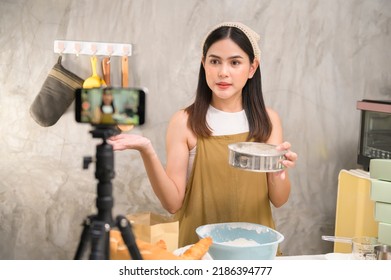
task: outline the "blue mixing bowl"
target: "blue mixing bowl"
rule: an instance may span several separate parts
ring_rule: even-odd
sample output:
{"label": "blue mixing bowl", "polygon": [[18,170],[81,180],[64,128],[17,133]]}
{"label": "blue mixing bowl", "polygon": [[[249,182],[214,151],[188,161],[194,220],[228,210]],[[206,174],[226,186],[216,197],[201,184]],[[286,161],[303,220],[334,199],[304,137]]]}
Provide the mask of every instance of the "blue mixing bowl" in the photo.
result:
{"label": "blue mixing bowl", "polygon": [[196,233],[200,239],[210,236],[212,238],[213,242],[208,251],[211,257],[216,260],[270,260],[275,258],[279,244],[284,240],[284,236],[276,230],[259,224],[240,222],[232,222],[230,223],[223,223],[209,224],[201,226],[196,229]]}

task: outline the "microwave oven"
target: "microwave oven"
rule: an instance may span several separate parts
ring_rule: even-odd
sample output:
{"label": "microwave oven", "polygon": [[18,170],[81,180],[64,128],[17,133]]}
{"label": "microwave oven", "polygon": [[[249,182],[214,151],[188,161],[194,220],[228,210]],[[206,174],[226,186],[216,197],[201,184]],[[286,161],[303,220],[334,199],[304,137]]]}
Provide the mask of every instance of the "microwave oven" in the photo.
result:
{"label": "microwave oven", "polygon": [[357,163],[362,166],[364,170],[369,171],[370,159],[391,159],[391,101],[369,100],[365,99],[357,102],[357,109],[361,111],[361,122],[359,143]]}

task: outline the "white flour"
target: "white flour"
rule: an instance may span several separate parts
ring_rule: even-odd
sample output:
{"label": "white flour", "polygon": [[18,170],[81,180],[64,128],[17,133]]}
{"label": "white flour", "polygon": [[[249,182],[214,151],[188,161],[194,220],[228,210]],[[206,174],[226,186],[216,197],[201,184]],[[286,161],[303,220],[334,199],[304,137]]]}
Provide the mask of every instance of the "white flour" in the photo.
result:
{"label": "white flour", "polygon": [[218,242],[218,244],[234,246],[239,247],[248,247],[260,245],[259,243],[253,240],[251,240],[243,238],[238,238],[233,240],[224,242]]}

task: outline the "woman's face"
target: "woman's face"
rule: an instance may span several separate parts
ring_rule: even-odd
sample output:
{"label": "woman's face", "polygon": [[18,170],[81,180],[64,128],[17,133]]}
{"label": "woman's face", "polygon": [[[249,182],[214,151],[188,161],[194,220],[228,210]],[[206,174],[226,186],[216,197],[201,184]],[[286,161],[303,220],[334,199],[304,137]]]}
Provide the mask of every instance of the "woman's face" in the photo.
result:
{"label": "woman's face", "polygon": [[110,105],[112,102],[113,98],[111,93],[109,92],[105,92],[102,97],[103,101],[104,104],[106,105]]}
{"label": "woman's face", "polygon": [[241,100],[242,90],[249,78],[252,78],[258,66],[257,59],[251,64],[247,54],[234,42],[228,38],[216,42],[209,48],[203,61],[203,65],[205,70],[207,83],[213,93],[212,104],[222,102],[226,103],[227,101],[234,100],[239,101],[235,104],[241,104]]}

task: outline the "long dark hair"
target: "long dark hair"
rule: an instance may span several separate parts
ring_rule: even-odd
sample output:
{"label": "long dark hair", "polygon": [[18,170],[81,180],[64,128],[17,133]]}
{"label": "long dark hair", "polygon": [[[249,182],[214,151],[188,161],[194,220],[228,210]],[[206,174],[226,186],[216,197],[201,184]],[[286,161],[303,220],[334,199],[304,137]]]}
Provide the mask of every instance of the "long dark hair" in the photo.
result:
{"label": "long dark hair", "polygon": [[[112,94],[111,89],[110,91],[108,90],[104,90],[102,95],[102,99],[100,107],[100,110],[103,114],[103,108],[105,105],[103,100],[103,96],[107,94],[113,95]],[[112,98],[110,105],[112,108],[113,112],[115,112],[114,101]]]}
{"label": "long dark hair", "polygon": [[[259,142],[265,142],[269,137],[273,128],[265,107],[262,91],[260,67],[257,67],[256,71],[253,77],[247,81],[242,91],[242,104],[248,120],[249,126],[249,131],[248,140],[252,139]],[[197,137],[209,137],[212,133],[206,122],[206,114],[212,98],[212,92],[207,84],[206,79],[205,70],[201,62],[195,101],[184,110],[189,114],[188,125]],[[206,56],[206,54],[211,45],[220,40],[229,38],[233,41],[249,56],[250,62],[254,62],[254,52],[251,44],[248,38],[239,28],[224,26],[213,31],[206,39],[203,48],[203,60]]]}

